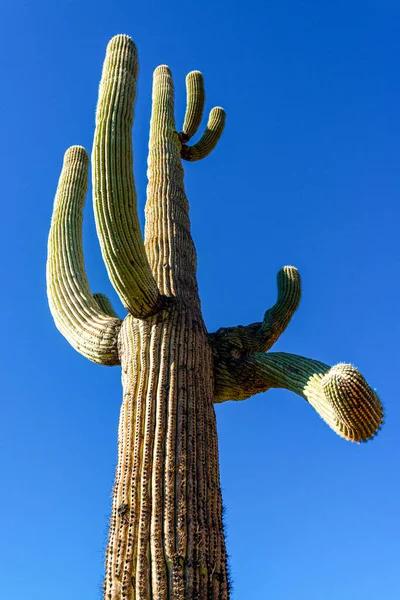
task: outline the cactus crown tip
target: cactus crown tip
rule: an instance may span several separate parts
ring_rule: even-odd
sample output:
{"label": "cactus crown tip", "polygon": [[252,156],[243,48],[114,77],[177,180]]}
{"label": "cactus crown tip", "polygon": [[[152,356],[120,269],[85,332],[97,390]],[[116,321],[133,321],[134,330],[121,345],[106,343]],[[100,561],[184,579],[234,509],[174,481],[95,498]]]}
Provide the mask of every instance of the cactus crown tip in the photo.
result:
{"label": "cactus crown tip", "polygon": [[130,35],[124,34],[117,34],[111,38],[109,42],[109,46],[110,44],[114,44],[117,42],[123,42],[132,43],[134,44],[133,40]]}
{"label": "cactus crown tip", "polygon": [[295,266],[291,265],[284,265],[286,266],[282,267],[278,273],[278,277],[280,275],[299,275],[298,269]]}
{"label": "cactus crown tip", "polygon": [[107,45],[107,52],[108,54],[116,52],[118,53],[122,51],[128,53],[128,56],[132,54],[137,55],[137,49],[135,43],[131,37],[125,34],[118,34],[111,38]]}
{"label": "cactus crown tip", "polygon": [[164,64],[157,66],[154,71],[154,75],[166,73],[171,75],[171,71],[168,65]]}
{"label": "cactus crown tip", "polygon": [[322,381],[322,387],[333,409],[337,416],[339,427],[345,438],[360,442],[366,442],[374,437],[382,427],[384,414],[383,407],[377,394],[367,383],[362,375],[352,364],[338,363],[327,372]]}
{"label": "cactus crown tip", "polygon": [[76,144],[69,147],[66,152],[72,152],[72,151],[76,152],[80,152],[87,153],[85,148],[82,146],[78,144]]}
{"label": "cactus crown tip", "polygon": [[202,77],[202,72],[198,70],[192,70],[187,74],[186,79],[193,78]]}
{"label": "cactus crown tip", "polygon": [[86,150],[83,146],[79,145],[73,145],[67,149],[64,156],[64,160],[79,159],[82,161],[89,163],[89,156]]}
{"label": "cactus crown tip", "polygon": [[340,362],[331,367],[330,372],[330,377],[335,376],[344,380],[350,380],[354,378],[359,380],[360,379],[364,380],[364,379],[360,372],[356,368],[355,366],[349,363]]}

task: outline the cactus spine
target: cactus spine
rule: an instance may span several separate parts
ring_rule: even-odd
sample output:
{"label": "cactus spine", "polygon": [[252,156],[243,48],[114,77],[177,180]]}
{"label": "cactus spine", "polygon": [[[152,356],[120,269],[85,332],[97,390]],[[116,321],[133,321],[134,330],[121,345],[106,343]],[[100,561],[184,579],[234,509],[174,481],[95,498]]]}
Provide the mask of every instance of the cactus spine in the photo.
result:
{"label": "cactus spine", "polygon": [[196,161],[212,152],[224,128],[225,114],[222,108],[212,109],[206,130],[196,145],[186,145],[200,125],[204,104],[203,76],[196,70],[187,76],[187,109],[181,133],[175,127],[173,81],[167,65],[156,68],[153,80],[153,101],[149,146],[145,241],[142,240],[137,213],[131,137],[138,65],[135,45],[128,36],[118,35],[108,45],[99,92],[92,162],[95,219],[102,253],[110,279],[129,315],[120,321],[106,296],[91,293],[85,272],[82,249],[82,210],[87,188],[89,158],[83,147],[75,146],[67,150],[57,190],[49,238],[47,272],[49,303],[56,325],[73,347],[87,358],[102,365],[122,365],[123,398],[118,435],[118,458],[107,552],[104,598],[108,600],[228,600],[229,594],[223,527],[214,403],[229,400],[242,400],[274,386],[289,389],[306,399],[336,433],[355,442],[370,440],[383,423],[383,409],[377,396],[353,366],[340,364],[332,368],[317,361],[285,353],[266,353],[288,324],[300,301],[300,277],[295,267],[284,267],[278,274],[278,300],[261,322],[207,333],[202,317],[196,279],[196,251],[191,237],[187,198],[184,189],[182,159]]}

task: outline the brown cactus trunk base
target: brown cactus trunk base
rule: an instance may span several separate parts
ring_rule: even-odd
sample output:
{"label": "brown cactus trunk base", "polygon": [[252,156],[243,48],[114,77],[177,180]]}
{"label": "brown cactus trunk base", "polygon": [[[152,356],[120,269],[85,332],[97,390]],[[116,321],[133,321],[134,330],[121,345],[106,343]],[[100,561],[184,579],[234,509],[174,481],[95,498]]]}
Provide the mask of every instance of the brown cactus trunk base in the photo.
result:
{"label": "brown cactus trunk base", "polygon": [[225,600],[229,598],[219,475],[216,423],[213,405],[213,381],[212,358],[203,321],[199,309],[175,304],[174,308],[142,321],[128,315],[122,326],[119,340],[124,394],[119,427],[118,459],[106,564],[105,595],[106,600],[184,600]]}

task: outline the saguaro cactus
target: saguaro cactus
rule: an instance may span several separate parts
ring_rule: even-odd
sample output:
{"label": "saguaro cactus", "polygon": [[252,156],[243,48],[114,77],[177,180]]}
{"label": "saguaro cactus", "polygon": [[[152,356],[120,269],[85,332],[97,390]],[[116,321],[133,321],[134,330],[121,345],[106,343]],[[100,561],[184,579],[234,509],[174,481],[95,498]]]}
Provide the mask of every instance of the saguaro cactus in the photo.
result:
{"label": "saguaro cactus", "polygon": [[223,329],[208,335],[202,317],[196,279],[196,252],[191,236],[181,159],[196,161],[212,152],[224,128],[225,114],[222,108],[212,109],[204,135],[192,147],[187,144],[200,125],[204,103],[203,76],[196,70],[187,76],[187,108],[182,131],[178,133],[175,126],[173,81],[167,65],[155,69],[149,149],[145,239],[143,243],[138,220],[133,176],[131,131],[138,65],[135,45],[128,36],[118,35],[108,45],[100,86],[92,160],[95,219],[102,252],[110,279],[128,313],[121,321],[103,294],[92,295],[85,272],[82,248],[82,212],[88,181],[89,156],[80,145],[67,149],[56,195],[48,248],[47,279],[50,308],[57,327],[76,350],[99,365],[122,365],[123,398],[118,435],[118,458],[107,552],[104,597],[108,600],[227,600],[229,595],[219,476],[217,436],[213,403],[244,399],[273,387],[288,388],[304,398],[339,436],[358,442],[372,438],[382,424],[383,413],[379,398],[353,366],[341,364],[331,368],[320,362],[286,353],[266,353],[287,326],[300,300],[300,277],[295,267],[285,267],[278,273],[278,300],[259,323]]}

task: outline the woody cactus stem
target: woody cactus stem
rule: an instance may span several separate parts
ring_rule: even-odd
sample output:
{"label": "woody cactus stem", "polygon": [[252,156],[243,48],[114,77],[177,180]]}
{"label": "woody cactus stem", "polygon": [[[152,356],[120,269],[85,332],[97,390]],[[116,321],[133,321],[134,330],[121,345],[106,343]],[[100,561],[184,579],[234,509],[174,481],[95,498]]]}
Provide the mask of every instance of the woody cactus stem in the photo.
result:
{"label": "woody cactus stem", "polygon": [[229,328],[208,335],[201,314],[196,277],[196,252],[190,232],[188,205],[183,182],[182,158],[194,161],[204,157],[216,146],[224,125],[225,114],[221,108],[212,109],[205,133],[193,147],[185,145],[200,125],[204,102],[203,78],[197,70],[187,77],[187,108],[182,132],[178,134],[175,127],[173,81],[167,65],[156,68],[153,81],[153,104],[150,131],[145,239],[143,243],[138,220],[132,166],[131,129],[138,67],[136,49],[130,37],[119,34],[108,45],[99,94],[93,152],[94,207],[99,240],[110,279],[129,315],[120,321],[106,296],[91,293],[84,268],[82,248],[82,211],[87,185],[89,158],[83,147],[75,146],[67,150],[56,196],[48,246],[47,281],[50,307],[57,327],[75,349],[97,364],[122,366],[123,397],[118,434],[118,458],[107,552],[104,596],[106,600],[228,600],[229,596],[218,463],[218,448],[213,403],[244,399],[275,386],[289,389],[306,399],[336,433],[353,441],[368,441],[380,428],[384,415],[378,397],[354,367],[341,364],[331,368],[317,361],[285,353],[266,353],[288,325],[300,301],[300,277],[295,267],[284,267],[278,274],[278,299],[261,322]]}

